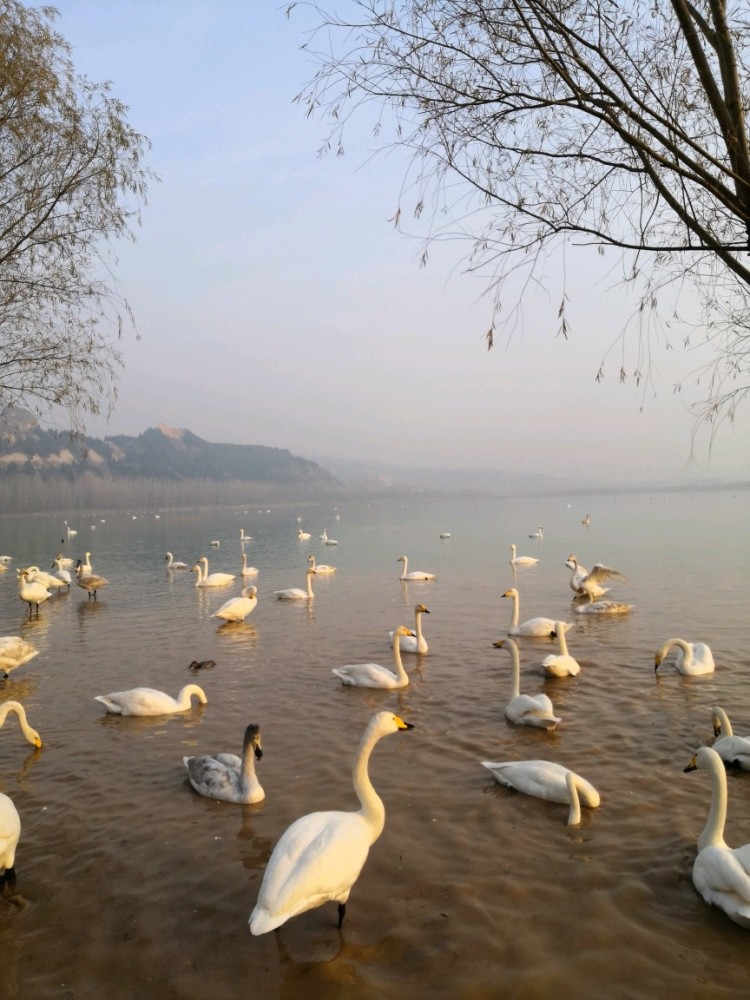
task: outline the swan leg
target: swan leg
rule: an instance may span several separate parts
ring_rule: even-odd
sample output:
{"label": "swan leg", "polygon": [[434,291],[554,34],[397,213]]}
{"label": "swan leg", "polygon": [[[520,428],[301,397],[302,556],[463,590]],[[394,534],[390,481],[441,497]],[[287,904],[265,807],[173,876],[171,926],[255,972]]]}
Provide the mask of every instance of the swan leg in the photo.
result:
{"label": "swan leg", "polygon": [[346,910],[346,903],[338,903],[338,929],[341,929],[343,922]]}
{"label": "swan leg", "polygon": [[15,867],[10,867],[6,868],[2,876],[0,876],[0,885],[7,884],[11,889],[15,886],[16,878]]}

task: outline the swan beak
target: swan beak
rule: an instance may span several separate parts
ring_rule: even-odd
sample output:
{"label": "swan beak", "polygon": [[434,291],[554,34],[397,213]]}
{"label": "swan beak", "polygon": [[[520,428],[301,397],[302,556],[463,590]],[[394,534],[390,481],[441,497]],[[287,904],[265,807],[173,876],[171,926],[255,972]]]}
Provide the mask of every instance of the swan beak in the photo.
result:
{"label": "swan beak", "polygon": [[33,745],[37,748],[41,748],[43,745],[42,741],[40,737],[36,736],[33,741]]}
{"label": "swan beak", "polygon": [[697,764],[696,755],[693,755],[689,763],[683,770],[684,773],[692,771],[697,769]]}
{"label": "swan beak", "polygon": [[503,648],[504,646],[504,640],[500,640],[493,643],[493,648]]}
{"label": "swan beak", "polygon": [[659,656],[658,655],[655,659],[655,665],[654,670],[656,671],[662,662]]}
{"label": "swan beak", "polygon": [[254,753],[256,760],[260,760],[262,758],[263,754],[262,748],[259,746],[255,746],[254,749]]}
{"label": "swan beak", "polygon": [[397,726],[398,730],[406,730],[413,729],[414,725],[406,722],[398,716],[394,716],[394,721]]}
{"label": "swan beak", "polygon": [[718,738],[721,732],[721,726],[719,725],[714,725],[713,729],[714,731],[714,736]]}
{"label": "swan beak", "polygon": [[549,634],[549,638],[553,638],[551,639],[557,638],[557,633],[555,630],[551,630]]}

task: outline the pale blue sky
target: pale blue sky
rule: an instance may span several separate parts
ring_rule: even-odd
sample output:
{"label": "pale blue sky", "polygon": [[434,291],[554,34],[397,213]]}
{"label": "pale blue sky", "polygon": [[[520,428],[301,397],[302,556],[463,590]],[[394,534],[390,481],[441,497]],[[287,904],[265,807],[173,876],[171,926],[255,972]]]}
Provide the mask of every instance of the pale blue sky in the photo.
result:
{"label": "pale blue sky", "polygon": [[[524,329],[488,353],[482,338],[492,319],[481,279],[461,273],[459,245],[434,248],[427,269],[417,264],[421,246],[391,226],[406,162],[396,154],[372,156],[365,120],[347,136],[345,158],[317,156],[327,128],[291,101],[315,69],[302,51],[304,14],[287,19],[274,2],[231,0],[61,0],[58,29],[73,46],[76,69],[95,80],[112,80],[113,92],[129,106],[129,121],[153,141],[149,162],[162,181],[152,187],[136,245],[121,247],[118,275],[136,317],[140,340],[126,332],[119,402],[110,423],[90,422],[90,432],[136,434],[159,423],[188,428],[205,439],[286,447],[296,454],[373,459],[414,465],[512,469],[597,479],[675,479],[704,475],[749,475],[750,406],[744,407],[736,427],[721,431],[709,465],[704,435],[695,466],[687,467],[693,422],[686,410],[687,391],[675,396],[671,386],[696,366],[700,356],[659,349],[654,356],[654,391],[618,384],[620,353],[613,351],[604,383],[593,381],[600,361],[629,309],[609,280],[591,281],[592,257],[577,264],[569,255],[571,335],[567,342],[555,336],[559,286],[526,306]],[[628,367],[634,366],[636,345],[632,340]]]}

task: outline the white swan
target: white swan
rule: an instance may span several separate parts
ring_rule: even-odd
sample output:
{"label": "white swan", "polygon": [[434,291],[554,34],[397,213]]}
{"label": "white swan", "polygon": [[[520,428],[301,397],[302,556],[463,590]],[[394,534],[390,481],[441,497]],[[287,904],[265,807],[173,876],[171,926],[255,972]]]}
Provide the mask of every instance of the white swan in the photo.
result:
{"label": "white swan", "polygon": [[367,859],[370,847],[382,833],[385,822],[385,809],[369,778],[368,765],[373,748],[383,736],[414,728],[392,712],[375,713],[366,729],[356,755],[352,772],[354,789],[362,807],[356,812],[338,811],[313,812],[298,819],[287,829],[275,846],[268,863],[255,907],[248,920],[252,935],[259,935],[275,929],[292,917],[331,900],[338,902],[338,927],[342,926],[348,897]]}
{"label": "white swan", "polygon": [[76,566],[81,565],[83,566],[85,573],[89,574],[93,573],[93,567],[91,561],[91,554],[89,551],[85,551],[85,560],[77,560]]}
{"label": "white swan", "polygon": [[0,868],[4,869],[4,879],[11,879],[14,874],[15,855],[21,831],[20,817],[15,806],[12,801],[7,795],[0,793]]}
{"label": "white swan", "polygon": [[219,548],[221,543],[219,539],[214,539],[209,542],[209,545],[214,548]]}
{"label": "white swan", "polygon": [[375,663],[364,663],[344,665],[340,667],[332,668],[332,672],[339,677],[345,686],[394,689],[406,687],[409,683],[409,678],[403,666],[399,646],[400,637],[410,635],[410,630],[403,626],[399,626],[392,634],[392,646],[396,672]]}
{"label": "white swan", "polygon": [[599,793],[586,779],[559,764],[545,760],[523,760],[525,761],[497,762],[482,761],[482,765],[490,771],[499,783],[528,795],[570,805],[567,825],[579,825],[581,821],[581,805],[591,809],[597,808],[601,801]]}
{"label": "white swan", "polygon": [[[417,604],[414,609],[415,615],[415,631],[407,630],[408,634],[401,637],[399,647],[402,652],[410,652],[423,654],[428,652],[429,648],[428,644],[422,633],[421,620],[422,614],[431,612],[422,604]],[[389,636],[392,640],[395,632],[389,631]]]}
{"label": "white swan", "polygon": [[243,621],[253,611],[257,604],[257,588],[254,586],[246,586],[241,590],[241,595],[233,598],[227,601],[214,613],[212,617],[221,619],[225,621],[232,622]]}
{"label": "white swan", "polygon": [[540,525],[535,533],[530,533],[528,537],[530,538],[539,539],[539,540],[543,539],[543,529]]}
{"label": "white swan", "polygon": [[166,552],[165,558],[166,560],[166,568],[176,570],[184,570],[188,569],[188,563],[180,561],[175,561],[171,552]]}
{"label": "white swan", "polygon": [[303,531],[301,528],[298,531],[298,540],[303,541],[309,540],[311,537],[311,533]]}
{"label": "white swan", "polygon": [[71,557],[65,557],[62,553],[58,553],[55,557],[55,564],[59,563],[60,568],[67,569],[74,565],[74,559]]}
{"label": "white swan", "polygon": [[[584,579],[588,576],[589,572],[587,568],[579,563],[575,555],[571,553],[564,564],[573,571],[569,583],[570,588],[578,595],[580,587]],[[587,591],[592,598],[600,597],[607,593],[610,588],[603,588],[591,580]]]}
{"label": "white swan", "polygon": [[589,526],[591,522],[590,515],[587,513],[583,519],[582,518],[581,523],[585,526]]}
{"label": "white swan", "polygon": [[197,572],[196,587],[220,587],[230,585],[234,580],[236,575],[225,573],[217,573],[209,574],[208,569],[208,558],[203,555],[191,569],[191,572]]}
{"label": "white swan", "polygon": [[29,615],[31,616],[34,608],[38,617],[39,611],[39,606],[51,597],[49,590],[40,583],[29,580],[26,570],[24,569],[18,575],[19,598],[29,605]]}
{"label": "white swan", "polygon": [[247,565],[247,555],[243,550],[242,555],[242,567],[240,573],[242,577],[254,577],[258,575],[259,571],[257,567]]}
{"label": "white swan", "polygon": [[243,528],[240,528],[240,540],[242,543],[252,541],[253,537],[245,533]]}
{"label": "white swan", "polygon": [[750,770],[750,739],[734,735],[728,716],[722,708],[715,706],[712,710],[712,723],[715,737],[717,737],[712,745],[712,749],[719,754],[725,765]]}
{"label": "white swan", "polygon": [[[513,602],[513,608],[511,622],[508,631],[508,635],[512,636],[516,635],[530,637],[542,637],[547,638],[552,637],[551,633],[555,632],[557,623],[552,619],[544,617],[536,617],[528,620],[519,625],[520,609],[518,592],[516,588],[511,588],[502,594],[502,598],[511,598]],[[565,632],[572,627],[575,623],[563,623]]]}
{"label": "white swan", "polygon": [[710,771],[712,790],[711,804],[707,822],[697,841],[698,852],[693,867],[692,875],[694,886],[708,903],[719,907],[735,922],[750,929],[750,843],[731,850],[725,842],[724,835],[727,807],[727,786],[724,766],[718,754],[711,747],[701,747],[684,770],[688,772],[697,768]]}
{"label": "white swan", "polygon": [[327,529],[325,529],[320,537],[324,542],[325,545],[329,546],[333,546],[338,545],[338,541],[334,539],[328,537],[327,533]]}
{"label": "white swan", "polygon": [[311,600],[315,597],[312,588],[312,578],[315,572],[309,567],[306,572],[306,581],[307,589],[295,588],[290,588],[273,592],[278,600]]}
{"label": "white swan", "polygon": [[29,725],[24,707],[20,702],[10,700],[0,704],[0,728],[4,725],[8,715],[13,712],[16,715],[20,729],[27,742],[37,748],[42,747],[42,741],[38,732]]}
{"label": "white swan", "polygon": [[546,675],[555,677],[572,676],[578,675],[580,671],[580,666],[574,658],[569,655],[565,635],[564,622],[555,622],[555,632],[558,642],[559,653],[546,656],[542,662],[542,670]]}
{"label": "white swan", "polygon": [[[39,650],[31,643],[18,636],[1,636],[0,641],[0,669],[7,680],[11,671],[28,662],[39,654]],[[0,706],[0,715],[2,712],[2,706]]]}
{"label": "white swan", "polygon": [[316,575],[330,575],[336,572],[336,567],[328,564],[317,564],[314,554],[308,557],[308,565]]}
{"label": "white swan", "polygon": [[408,572],[408,559],[406,555],[401,555],[397,560],[397,562],[403,562],[403,567],[399,579],[403,581],[416,580],[432,580],[436,579],[436,575],[422,571],[416,571]]}
{"label": "white swan", "polygon": [[518,566],[533,565],[539,562],[538,558],[526,556],[516,556],[516,545],[511,543],[510,547],[511,555],[510,563],[513,567]]}
{"label": "white swan", "polygon": [[691,643],[679,638],[672,638],[667,641],[655,655],[655,671],[657,670],[673,646],[678,646],[675,662],[675,667],[678,672],[685,675],[702,675],[714,672],[715,666],[712,652],[707,644],[700,642]]}
{"label": "white swan", "polygon": [[42,571],[36,564],[26,567],[27,575],[29,582],[35,582],[41,584],[53,593],[58,591],[64,587],[70,586],[59,576]]}
{"label": "white swan", "polygon": [[245,804],[257,803],[265,799],[265,793],[257,778],[255,770],[255,760],[262,758],[262,744],[260,730],[258,724],[249,724],[246,728],[243,741],[242,758],[234,754],[224,753],[200,756],[185,756],[183,760],[191,786],[200,794],[213,799]]}
{"label": "white swan", "polygon": [[109,713],[127,716],[153,716],[171,714],[185,711],[191,707],[191,699],[194,694],[201,704],[207,704],[206,694],[198,685],[188,684],[181,689],[176,699],[161,691],[145,687],[140,687],[124,691],[95,696],[95,700],[102,702]]}
{"label": "white swan", "polygon": [[[600,585],[610,579],[616,579],[626,583],[626,578],[623,574],[616,570],[597,562],[593,567],[586,575],[579,579],[576,593],[582,596],[587,593],[592,597],[597,597],[606,592]],[[572,562],[575,557],[569,557],[568,563]]]}
{"label": "white swan", "polygon": [[89,600],[93,596],[96,601],[98,590],[107,586],[109,582],[106,578],[90,573],[86,573],[83,566],[79,562],[76,572],[76,580],[77,586],[87,591]]}
{"label": "white swan", "polygon": [[573,612],[577,614],[610,615],[620,615],[628,613],[632,610],[633,605],[625,603],[608,600],[600,600],[594,601],[590,593],[584,593],[585,602],[573,607]]}
{"label": "white swan", "polygon": [[440,534],[440,538],[443,539],[450,539],[451,537],[451,533],[449,532],[441,532]]}
{"label": "white swan", "polygon": [[8,555],[0,555],[0,564],[7,566],[11,562],[13,561],[13,557]]}
{"label": "white swan", "polygon": [[513,672],[512,677],[511,697],[504,710],[504,714],[509,721],[519,725],[528,725],[549,730],[554,729],[561,719],[555,716],[552,703],[548,696],[543,693],[533,696],[520,694],[520,663],[518,647],[512,639],[505,639],[494,643],[494,648],[508,648],[511,654]]}
{"label": "white swan", "polygon": [[69,591],[72,582],[72,577],[70,572],[63,564],[63,560],[58,555],[53,562],[53,567],[54,575],[66,585],[67,585]]}

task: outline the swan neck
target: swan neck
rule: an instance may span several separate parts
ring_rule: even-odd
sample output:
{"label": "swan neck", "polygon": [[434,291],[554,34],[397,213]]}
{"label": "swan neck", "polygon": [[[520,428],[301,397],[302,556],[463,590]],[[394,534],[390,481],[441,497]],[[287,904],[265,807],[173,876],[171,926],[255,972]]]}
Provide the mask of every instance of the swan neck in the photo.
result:
{"label": "swan neck", "polygon": [[709,846],[727,847],[723,836],[726,819],[727,803],[727,791],[726,776],[723,763],[717,755],[710,757],[710,770],[712,789],[711,805],[707,821],[703,830],[698,839],[698,851],[702,850]]}
{"label": "swan neck", "polygon": [[519,622],[519,599],[517,593],[513,593],[512,595],[513,608],[511,622],[511,628],[515,630],[518,626]]}
{"label": "swan neck", "polygon": [[577,776],[571,772],[566,773],[566,783],[568,788],[570,799],[570,807],[567,825],[573,826],[580,825],[581,819],[581,810],[578,786]]}
{"label": "swan neck", "polygon": [[510,647],[512,666],[512,687],[511,698],[519,697],[520,692],[520,659],[518,650],[515,644],[511,644]]}
{"label": "swan neck", "polygon": [[417,649],[419,650],[422,644],[423,640],[421,624],[422,614],[421,612],[417,612],[415,616],[415,627],[417,638]]}
{"label": "swan neck", "polygon": [[569,655],[567,644],[566,642],[565,631],[563,627],[559,627],[557,630],[558,645],[560,654],[565,656]]}
{"label": "swan neck", "polygon": [[312,582],[312,573],[308,572],[306,575],[307,591],[308,598],[313,598],[314,594],[313,595]]}
{"label": "swan neck", "polygon": [[179,705],[183,708],[191,707],[191,698],[193,694],[203,696],[203,691],[199,686],[194,684],[189,684],[182,688],[177,699]]}
{"label": "swan neck", "polygon": [[725,711],[720,708],[716,708],[714,713],[719,720],[721,731],[721,736],[729,737],[734,735],[730,721]]}
{"label": "swan neck", "polygon": [[368,768],[369,760],[373,749],[380,737],[369,725],[363,736],[355,758],[352,774],[354,789],[359,799],[361,806],[360,814],[370,828],[372,836],[371,843],[378,839],[383,830],[385,822],[385,813],[384,804],[376,792],[370,780]]}
{"label": "swan neck", "polygon": [[404,668],[401,655],[400,646],[400,639],[401,637],[396,629],[393,638],[393,649],[394,661],[396,669],[396,673],[400,681],[408,685],[408,676]]}
{"label": "swan neck", "polygon": [[9,701],[0,706],[0,727],[5,724],[8,714],[15,713],[21,730],[28,741],[33,742],[33,733],[27,721],[25,710],[22,704],[13,701]]}

